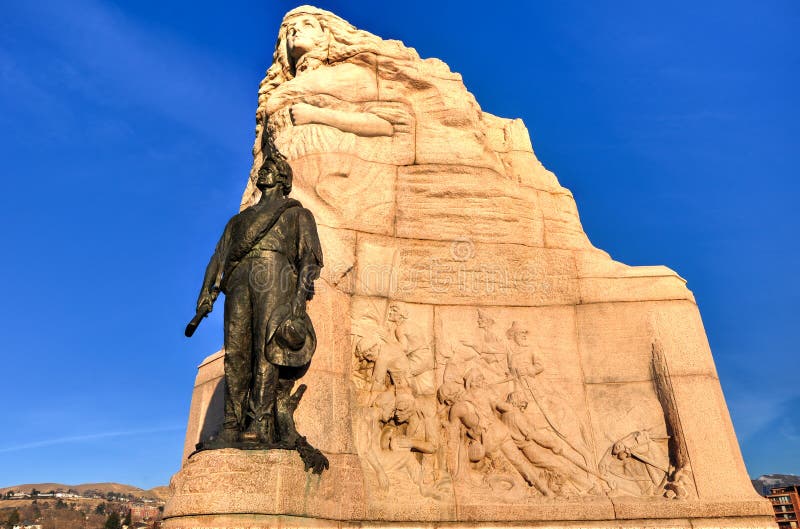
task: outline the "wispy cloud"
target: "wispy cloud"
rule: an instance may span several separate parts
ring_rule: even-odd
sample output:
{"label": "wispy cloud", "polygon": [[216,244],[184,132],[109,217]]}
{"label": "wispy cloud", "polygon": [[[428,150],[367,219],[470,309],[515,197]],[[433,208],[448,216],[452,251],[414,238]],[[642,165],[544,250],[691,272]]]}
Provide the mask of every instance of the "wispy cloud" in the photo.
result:
{"label": "wispy cloud", "polygon": [[76,443],[118,437],[130,437],[135,436],[179,431],[183,430],[183,426],[172,426],[170,427],[121,431],[102,432],[73,436],[68,436],[36,441],[5,447],[0,447],[0,453],[4,453],[31,449],[63,444]]}
{"label": "wispy cloud", "polygon": [[223,57],[182,40],[176,36],[128,16],[113,7],[91,0],[76,0],[68,5],[60,2],[29,3],[16,3],[12,14],[22,23],[25,29],[48,47],[47,53],[14,63],[4,61],[6,74],[24,80],[33,93],[57,95],[61,91],[78,93],[88,100],[134,112],[137,106],[152,110],[187,126],[218,144],[241,151],[242,147],[238,139],[233,143],[225,123],[240,116],[243,108],[255,107],[255,87],[250,85],[244,72],[237,69]]}
{"label": "wispy cloud", "polygon": [[727,399],[737,435],[742,443],[757,439],[766,432],[771,432],[779,431],[788,437],[798,432],[784,426],[791,423],[792,412],[800,396],[800,388],[775,386],[767,393],[759,393],[752,391],[743,391],[734,397]]}

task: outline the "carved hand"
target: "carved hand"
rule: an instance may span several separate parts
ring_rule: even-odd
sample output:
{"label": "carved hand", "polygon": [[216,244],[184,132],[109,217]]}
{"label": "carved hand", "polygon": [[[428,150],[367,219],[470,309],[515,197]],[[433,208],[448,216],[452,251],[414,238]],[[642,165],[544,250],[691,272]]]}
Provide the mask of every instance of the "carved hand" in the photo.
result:
{"label": "carved hand", "polygon": [[370,102],[365,104],[364,110],[377,116],[389,122],[392,126],[395,133],[407,133],[411,132],[411,127],[412,121],[410,116],[401,104],[394,102]]}
{"label": "carved hand", "polygon": [[380,487],[385,491],[388,491],[390,484],[390,482],[388,477],[385,471],[381,470],[377,474]]}
{"label": "carved hand", "polygon": [[411,448],[411,443],[409,439],[405,437],[401,436],[393,436],[390,441],[390,449],[395,450],[407,449]]}
{"label": "carved hand", "polygon": [[320,109],[312,105],[305,103],[297,103],[290,107],[289,111],[292,122],[295,126],[315,123],[314,117]]}

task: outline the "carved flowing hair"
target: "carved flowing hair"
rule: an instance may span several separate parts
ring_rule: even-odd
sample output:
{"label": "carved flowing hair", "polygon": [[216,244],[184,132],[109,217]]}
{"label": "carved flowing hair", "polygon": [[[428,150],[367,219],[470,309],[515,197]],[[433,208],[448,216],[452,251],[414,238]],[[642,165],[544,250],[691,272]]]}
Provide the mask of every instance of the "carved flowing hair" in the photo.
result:
{"label": "carved flowing hair", "polygon": [[259,86],[258,103],[256,114],[256,136],[253,150],[254,162],[250,177],[251,183],[255,181],[257,171],[261,164],[263,144],[266,140],[264,133],[267,127],[267,102],[272,91],[283,83],[295,77],[295,65],[289,54],[287,46],[288,26],[292,19],[301,15],[312,15],[319,23],[325,36],[324,40],[319,49],[308,52],[306,56],[318,60],[324,65],[334,64],[365,52],[370,52],[399,59],[412,60],[419,60],[418,52],[395,40],[384,40],[368,32],[359,30],[341,18],[328,11],[305,5],[289,11],[285,16],[280,27],[273,57],[273,62]]}
{"label": "carved flowing hair", "polygon": [[303,15],[310,15],[318,21],[325,36],[325,40],[318,50],[311,51],[308,55],[319,60],[324,64],[334,64],[364,52],[370,52],[400,59],[418,60],[419,56],[413,48],[408,48],[399,41],[393,40],[384,40],[370,33],[356,28],[331,12],[305,5],[294,9],[286,14],[280,27],[273,57],[273,64],[267,71],[265,78],[260,82],[257,115],[257,121],[262,121],[266,116],[266,102],[271,92],[279,85],[295,77],[295,66],[289,55],[287,44],[288,27],[293,18]]}

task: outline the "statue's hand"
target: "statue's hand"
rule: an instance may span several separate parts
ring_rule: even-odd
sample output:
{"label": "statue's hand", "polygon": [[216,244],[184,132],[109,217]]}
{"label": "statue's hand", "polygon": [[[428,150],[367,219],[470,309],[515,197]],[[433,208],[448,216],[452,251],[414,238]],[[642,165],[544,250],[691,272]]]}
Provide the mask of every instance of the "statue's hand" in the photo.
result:
{"label": "statue's hand", "polygon": [[208,313],[212,312],[214,300],[211,294],[204,291],[199,298],[197,303],[196,312],[201,313]]}
{"label": "statue's hand", "polygon": [[306,309],[306,304],[305,300],[301,300],[298,295],[292,300],[290,305],[291,313],[294,318],[300,318],[305,315]]}

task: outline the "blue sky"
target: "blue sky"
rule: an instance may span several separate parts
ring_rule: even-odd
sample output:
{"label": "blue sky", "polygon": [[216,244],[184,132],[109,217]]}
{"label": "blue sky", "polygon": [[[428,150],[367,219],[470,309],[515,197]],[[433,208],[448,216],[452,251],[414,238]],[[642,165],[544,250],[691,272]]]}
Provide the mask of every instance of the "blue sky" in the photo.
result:
{"label": "blue sky", "polygon": [[[182,336],[208,256],[226,220],[236,211],[249,167],[257,86],[270,61],[281,16],[298,4],[269,0],[234,2],[73,0],[6,2],[0,11],[0,150],[3,302],[0,307],[3,342],[0,421],[6,434],[0,442],[0,485],[53,481],[68,483],[115,481],[146,487],[163,485],[178,468],[196,364],[221,345],[221,309],[190,342]],[[575,195],[584,227],[594,244],[626,264],[666,264],[686,278],[698,301],[750,475],[773,472],[800,473],[800,363],[797,345],[800,255],[797,242],[800,152],[800,3],[793,0],[676,2],[557,0],[531,2],[404,2],[321,1],[317,4],[382,37],[400,39],[426,57],[439,57],[460,73],[484,110],[505,117],[521,117],[529,128],[537,155]]]}

